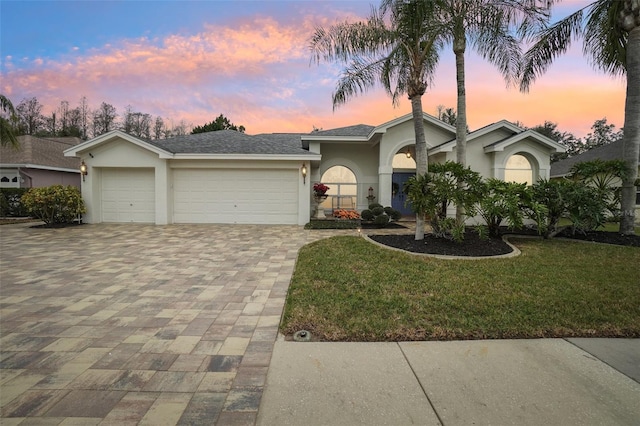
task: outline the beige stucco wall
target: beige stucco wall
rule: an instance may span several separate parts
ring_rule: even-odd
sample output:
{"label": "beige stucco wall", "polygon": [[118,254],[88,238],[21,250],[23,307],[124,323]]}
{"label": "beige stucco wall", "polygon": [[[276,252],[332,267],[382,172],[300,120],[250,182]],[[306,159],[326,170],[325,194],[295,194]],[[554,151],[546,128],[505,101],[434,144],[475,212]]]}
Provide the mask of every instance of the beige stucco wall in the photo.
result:
{"label": "beige stucco wall", "polygon": [[88,212],[84,215],[84,220],[88,223],[102,223],[101,189],[101,172],[103,168],[153,168],[155,174],[156,224],[168,224],[169,179],[166,160],[160,159],[158,155],[143,148],[121,139],[117,139],[81,153],[81,158],[87,164],[88,172],[82,185],[82,194]]}

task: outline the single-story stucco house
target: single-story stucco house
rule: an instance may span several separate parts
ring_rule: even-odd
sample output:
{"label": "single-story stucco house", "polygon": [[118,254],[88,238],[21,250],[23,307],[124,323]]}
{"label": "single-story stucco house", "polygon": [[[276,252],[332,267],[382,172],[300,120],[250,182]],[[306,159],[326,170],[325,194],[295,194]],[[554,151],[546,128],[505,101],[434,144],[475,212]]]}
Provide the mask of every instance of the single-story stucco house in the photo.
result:
{"label": "single-story stucco house", "polygon": [[43,187],[57,184],[81,187],[80,159],[65,157],[64,151],[82,142],[81,138],[71,137],[38,137],[27,135],[17,137],[19,147],[15,148],[8,146],[0,146],[0,188],[22,188]]}
{"label": "single-story stucco house", "polygon": [[[329,197],[322,203],[325,209],[345,208],[359,210],[366,209],[372,196],[381,204],[404,210],[402,183],[416,171],[413,159],[415,142],[412,118],[409,114],[377,126],[358,125],[303,134],[280,133],[252,135],[226,130],[151,141],[138,138],[119,131],[112,131],[66,150],[65,155],[79,158],[87,166],[82,185],[82,194],[88,209],[83,221],[88,223],[111,222],[136,222],[162,224],[181,223],[306,224],[315,208],[311,190],[314,183],[321,182],[329,186]],[[469,167],[487,177],[532,182],[540,178],[550,178],[550,154],[565,151],[560,144],[532,130],[524,130],[507,121],[499,121],[468,134],[467,159]],[[425,113],[423,119],[430,163],[455,160],[455,128]]]}

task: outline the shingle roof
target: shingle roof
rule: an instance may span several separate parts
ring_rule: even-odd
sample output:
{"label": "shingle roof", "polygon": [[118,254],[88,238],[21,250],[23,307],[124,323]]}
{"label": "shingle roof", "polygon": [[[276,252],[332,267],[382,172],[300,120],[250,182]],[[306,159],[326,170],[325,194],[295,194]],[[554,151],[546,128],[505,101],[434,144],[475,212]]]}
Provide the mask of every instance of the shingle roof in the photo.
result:
{"label": "shingle roof", "polygon": [[152,145],[175,154],[243,154],[286,155],[305,155],[310,153],[302,148],[300,134],[271,134],[251,135],[231,130],[221,130],[210,132],[180,136],[168,139],[149,141]]}
{"label": "shingle roof", "polygon": [[17,150],[8,146],[0,147],[0,163],[5,164],[30,164],[39,166],[65,168],[70,169],[78,169],[80,164],[80,159],[64,156],[64,150],[81,143],[81,139],[75,137],[55,138],[41,138],[28,135],[24,136],[18,136],[19,147]]}
{"label": "shingle roof", "polygon": [[551,164],[550,176],[552,177],[563,176],[569,173],[570,169],[577,163],[599,159],[605,161],[619,159],[623,159],[623,140],[619,138],[619,140],[603,146],[591,149],[583,153]]}
{"label": "shingle roof", "polygon": [[349,126],[340,128],[325,130],[317,131],[306,135],[309,136],[349,136],[351,137],[356,136],[367,137],[375,127],[373,126],[362,124],[357,125]]}

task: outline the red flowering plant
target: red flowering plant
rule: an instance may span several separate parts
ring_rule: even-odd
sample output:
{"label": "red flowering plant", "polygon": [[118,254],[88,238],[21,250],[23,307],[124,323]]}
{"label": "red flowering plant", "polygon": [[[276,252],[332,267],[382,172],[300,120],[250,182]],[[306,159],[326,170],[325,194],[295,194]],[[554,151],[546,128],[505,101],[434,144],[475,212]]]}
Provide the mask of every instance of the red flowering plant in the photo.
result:
{"label": "red flowering plant", "polygon": [[330,188],[327,186],[321,183],[315,183],[313,187],[314,195],[317,196],[324,196],[326,193]]}

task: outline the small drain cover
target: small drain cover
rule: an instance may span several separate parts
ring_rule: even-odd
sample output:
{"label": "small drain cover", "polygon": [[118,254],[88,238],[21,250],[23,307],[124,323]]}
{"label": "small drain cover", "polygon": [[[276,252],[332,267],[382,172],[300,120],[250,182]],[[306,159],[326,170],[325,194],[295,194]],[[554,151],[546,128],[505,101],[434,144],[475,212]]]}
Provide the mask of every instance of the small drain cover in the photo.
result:
{"label": "small drain cover", "polygon": [[293,334],[293,340],[299,342],[307,342],[311,341],[311,334],[309,331],[305,330],[301,330],[296,332]]}

